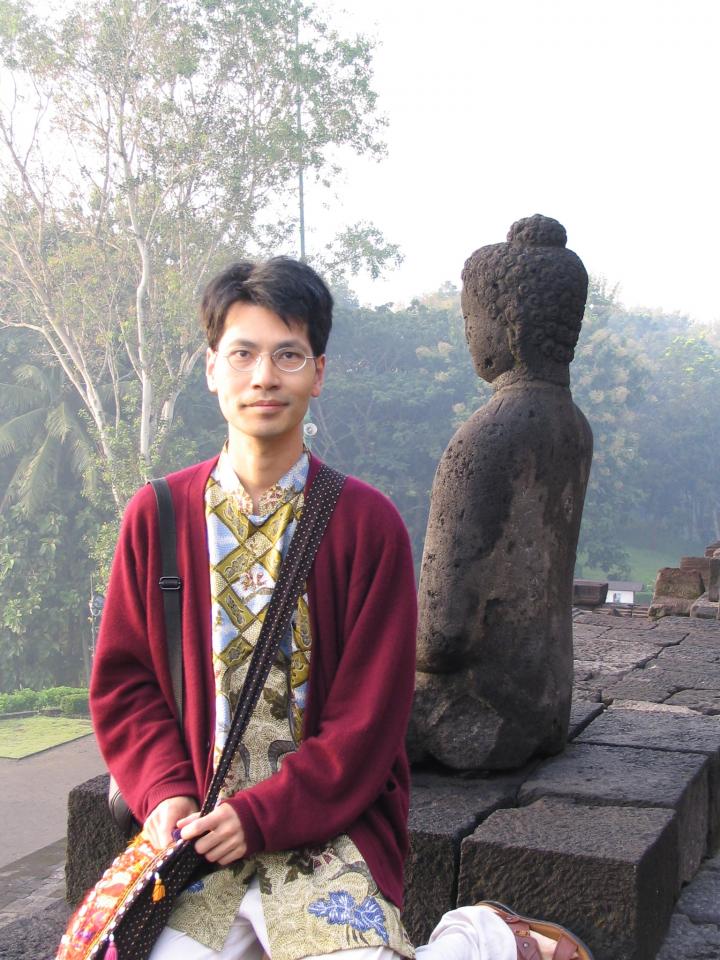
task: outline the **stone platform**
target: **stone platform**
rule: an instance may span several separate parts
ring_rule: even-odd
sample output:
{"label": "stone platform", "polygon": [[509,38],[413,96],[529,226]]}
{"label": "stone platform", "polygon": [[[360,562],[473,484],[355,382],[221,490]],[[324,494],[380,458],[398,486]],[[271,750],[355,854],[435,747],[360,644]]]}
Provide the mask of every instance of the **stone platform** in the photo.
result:
{"label": "stone platform", "polygon": [[[714,960],[720,959],[720,857],[714,853],[720,844],[720,623],[682,618],[648,619],[578,611],[575,616],[576,683],[570,746],[561,756],[538,761],[519,772],[481,777],[451,775],[435,770],[415,770],[410,821],[412,849],[408,864],[406,922],[414,942],[423,943],[440,915],[452,906],[485,898],[508,902],[517,909],[560,921],[584,936],[598,960]],[[47,960],[68,914],[59,896],[59,865],[44,879],[31,873],[47,871],[48,850],[37,866],[11,864],[0,876],[0,894],[6,886],[8,870],[25,895],[0,911],[0,956],[5,960]],[[71,801],[70,848],[67,870],[69,898],[77,899],[99,865],[87,867],[90,836],[102,858],[111,857],[119,839],[110,828],[104,804],[104,780],[97,777],[73,791]]]}
{"label": "stone platform", "polygon": [[484,899],[500,900],[527,914],[555,919],[583,936],[599,960],[677,960],[681,958],[720,958],[720,858],[714,856],[720,844],[720,624],[710,621],[666,617],[660,621],[577,610],[574,619],[576,671],[570,742],[563,755],[538,761],[511,776],[461,777],[437,771],[415,771],[411,813],[412,845],[407,888],[406,922],[414,942],[423,942],[443,909]]}

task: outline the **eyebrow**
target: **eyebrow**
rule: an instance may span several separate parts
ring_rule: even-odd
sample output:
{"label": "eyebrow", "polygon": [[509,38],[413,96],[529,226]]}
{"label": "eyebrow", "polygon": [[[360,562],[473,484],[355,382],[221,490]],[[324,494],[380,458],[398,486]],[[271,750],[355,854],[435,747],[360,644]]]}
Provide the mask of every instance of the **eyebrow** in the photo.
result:
{"label": "eyebrow", "polygon": [[[274,347],[272,352],[281,349],[289,347],[293,347],[304,350],[305,348],[302,342],[296,339],[288,339],[280,342]],[[228,344],[228,348],[237,347],[246,347],[258,350],[258,345],[256,342],[240,338],[236,338]]]}

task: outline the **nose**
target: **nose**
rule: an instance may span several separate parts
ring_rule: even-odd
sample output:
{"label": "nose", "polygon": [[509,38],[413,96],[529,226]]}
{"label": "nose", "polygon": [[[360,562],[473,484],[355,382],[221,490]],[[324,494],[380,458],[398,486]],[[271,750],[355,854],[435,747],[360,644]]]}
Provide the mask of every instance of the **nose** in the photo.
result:
{"label": "nose", "polygon": [[273,362],[270,353],[258,354],[257,360],[253,368],[251,381],[252,385],[261,388],[265,388],[276,385],[279,379],[278,374],[278,370]]}

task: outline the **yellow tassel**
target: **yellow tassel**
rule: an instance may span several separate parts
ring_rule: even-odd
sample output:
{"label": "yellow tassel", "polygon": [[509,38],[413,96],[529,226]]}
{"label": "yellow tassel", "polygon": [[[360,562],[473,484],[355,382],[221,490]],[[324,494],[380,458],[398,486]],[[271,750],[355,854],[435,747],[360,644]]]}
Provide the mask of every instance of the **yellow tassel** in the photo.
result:
{"label": "yellow tassel", "polygon": [[166,893],[164,884],[158,873],[155,873],[155,881],[152,896],[153,902],[158,902],[164,898]]}

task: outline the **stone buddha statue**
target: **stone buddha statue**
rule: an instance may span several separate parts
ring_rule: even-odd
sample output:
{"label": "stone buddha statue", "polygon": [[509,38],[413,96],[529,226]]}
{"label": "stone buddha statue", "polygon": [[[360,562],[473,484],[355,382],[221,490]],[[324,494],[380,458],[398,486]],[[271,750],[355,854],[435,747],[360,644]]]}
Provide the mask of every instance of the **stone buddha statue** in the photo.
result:
{"label": "stone buddha statue", "polygon": [[430,756],[455,769],[505,769],[519,766],[532,756],[556,753],[564,748],[568,728],[573,670],[571,609],[575,556],[592,453],[592,432],[583,414],[573,402],[569,386],[569,367],[580,330],[587,293],[588,276],[580,259],[566,247],[566,231],[559,222],[537,214],[512,225],[506,242],[480,248],[467,260],[462,275],[462,307],[468,345],[477,374],[493,386],[493,397],[459,428],[442,456],[435,478],[420,578],[417,686],[410,741],[412,757]]}

